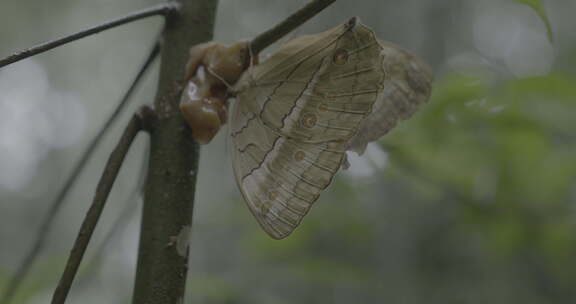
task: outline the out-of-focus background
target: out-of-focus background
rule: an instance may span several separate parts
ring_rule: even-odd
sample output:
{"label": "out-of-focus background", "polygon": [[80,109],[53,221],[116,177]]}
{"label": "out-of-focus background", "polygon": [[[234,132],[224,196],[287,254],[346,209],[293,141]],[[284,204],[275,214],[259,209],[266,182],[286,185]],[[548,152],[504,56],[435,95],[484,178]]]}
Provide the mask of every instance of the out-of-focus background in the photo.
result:
{"label": "out-of-focus background", "polygon": [[[576,303],[576,44],[575,1],[543,1],[554,32],[553,44],[548,39],[545,25],[534,10],[511,0],[458,0],[350,1],[340,0],[293,34],[318,33],[357,15],[383,39],[394,42],[416,53],[434,66],[435,78],[432,101],[368,150],[364,157],[351,157],[352,169],[339,173],[333,184],[321,197],[296,232],[286,240],[274,241],[262,232],[244,205],[232,176],[225,131],[202,149],[194,219],[187,303],[195,303],[545,303]],[[41,219],[80,154],[105,120],[137,71],[162,24],[158,17],[114,29],[73,43],[0,70],[0,286],[2,290],[33,241]],[[90,248],[81,277],[72,290],[70,303],[127,303],[131,297],[138,237],[140,203],[129,198],[141,174],[146,140],[139,137],[118,180]],[[0,56],[157,3],[150,0],[51,0],[2,0],[0,7]],[[15,299],[15,303],[46,303],[55,286],[106,159],[131,111],[129,109],[82,174],[46,242],[47,246]],[[302,0],[221,0],[217,16],[215,40],[227,42],[254,37],[306,3]],[[131,108],[153,101],[157,65],[137,94]]]}

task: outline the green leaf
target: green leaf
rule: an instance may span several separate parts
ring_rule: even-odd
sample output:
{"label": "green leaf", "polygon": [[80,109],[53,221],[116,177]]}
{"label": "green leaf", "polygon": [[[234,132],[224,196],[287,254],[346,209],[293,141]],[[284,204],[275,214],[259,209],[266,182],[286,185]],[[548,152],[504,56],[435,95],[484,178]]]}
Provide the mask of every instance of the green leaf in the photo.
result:
{"label": "green leaf", "polygon": [[532,8],[538,15],[544,23],[546,27],[547,31],[547,35],[550,42],[552,43],[553,41],[553,34],[550,22],[548,18],[541,0],[516,0],[518,3],[526,5]]}

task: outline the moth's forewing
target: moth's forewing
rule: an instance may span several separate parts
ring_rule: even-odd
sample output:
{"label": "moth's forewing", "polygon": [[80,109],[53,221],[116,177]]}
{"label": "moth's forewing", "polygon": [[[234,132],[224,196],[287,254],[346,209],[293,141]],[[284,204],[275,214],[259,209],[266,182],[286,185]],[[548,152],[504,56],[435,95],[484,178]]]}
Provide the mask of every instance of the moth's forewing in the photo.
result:
{"label": "moth's forewing", "polygon": [[[388,115],[405,116],[398,106],[385,106],[391,99],[393,103],[404,102],[412,104],[413,100],[394,98],[396,89],[386,89],[387,84],[404,89],[409,87],[406,70],[397,59],[392,60],[400,50],[380,44],[371,29],[353,20],[322,33],[297,38],[283,46],[267,60],[247,71],[237,84],[237,100],[231,121],[231,135],[233,143],[232,160],[236,179],[247,205],[262,227],[272,237],[278,239],[288,236],[299,224],[324,189],[328,186],[345,159],[346,151],[373,138],[376,133],[385,133],[384,128],[378,124],[381,117],[389,119]],[[389,74],[393,69],[397,69],[398,78]],[[421,89],[421,95],[426,95],[426,91]],[[368,128],[376,126],[374,132]],[[419,73],[416,66],[413,73]]]}

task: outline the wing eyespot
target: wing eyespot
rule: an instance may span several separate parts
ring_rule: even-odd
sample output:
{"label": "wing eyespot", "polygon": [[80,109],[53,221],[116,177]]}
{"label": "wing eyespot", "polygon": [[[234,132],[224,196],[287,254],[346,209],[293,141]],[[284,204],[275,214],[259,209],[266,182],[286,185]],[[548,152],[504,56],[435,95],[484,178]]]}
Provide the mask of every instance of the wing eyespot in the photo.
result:
{"label": "wing eyespot", "polygon": [[295,152],[293,156],[294,160],[298,161],[299,162],[303,160],[304,160],[305,156],[305,152],[300,150],[296,152]]}
{"label": "wing eyespot", "polygon": [[333,63],[337,65],[343,65],[347,63],[348,61],[349,56],[348,52],[344,49],[341,48],[336,50],[332,58]]}
{"label": "wing eyespot", "polygon": [[311,128],[315,126],[318,120],[317,115],[316,115],[312,113],[306,113],[302,116],[301,121],[302,126],[303,126],[307,128]]}
{"label": "wing eyespot", "polygon": [[267,196],[270,201],[274,201],[278,196],[278,193],[276,191],[272,190],[268,192]]}
{"label": "wing eyespot", "polygon": [[261,215],[263,216],[267,216],[267,215],[270,211],[270,210],[272,203],[269,201],[264,201],[260,206],[259,210]]}

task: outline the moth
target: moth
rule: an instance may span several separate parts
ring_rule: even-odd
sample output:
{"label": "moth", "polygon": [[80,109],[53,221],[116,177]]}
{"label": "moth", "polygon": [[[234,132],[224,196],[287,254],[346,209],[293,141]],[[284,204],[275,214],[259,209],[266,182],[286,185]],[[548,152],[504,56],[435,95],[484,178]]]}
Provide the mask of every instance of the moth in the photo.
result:
{"label": "moth", "polygon": [[[347,166],[346,153],[352,150],[362,155],[368,143],[381,137],[393,128],[399,120],[409,118],[419,106],[427,101],[431,93],[432,74],[429,66],[412,54],[390,43],[379,40],[371,29],[359,22],[357,18],[352,19],[323,33],[298,37],[290,41],[261,63],[250,62],[248,50],[227,58],[237,67],[243,66],[246,70],[236,74],[237,79],[218,77],[218,65],[223,59],[204,60],[199,66],[205,65],[213,77],[222,81],[218,85],[205,81],[200,84],[209,87],[208,92],[230,80],[224,93],[203,96],[209,99],[222,94],[237,97],[230,119],[230,136],[232,143],[232,163],[236,181],[249,209],[263,229],[275,240],[289,236],[300,223],[322,191],[327,188],[340,168]],[[180,107],[185,109],[194,99],[184,93]],[[225,100],[216,107],[224,112],[228,112]],[[192,128],[195,122],[188,121]]]}

